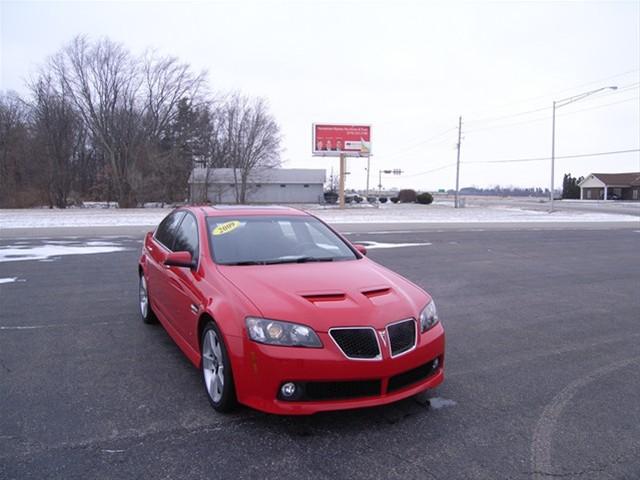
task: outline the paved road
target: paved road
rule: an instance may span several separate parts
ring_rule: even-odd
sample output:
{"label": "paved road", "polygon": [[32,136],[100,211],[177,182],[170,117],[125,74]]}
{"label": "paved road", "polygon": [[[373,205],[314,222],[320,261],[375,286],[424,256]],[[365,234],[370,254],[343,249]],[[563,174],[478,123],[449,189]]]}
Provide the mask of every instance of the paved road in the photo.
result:
{"label": "paved road", "polygon": [[613,230],[544,230],[424,231],[350,234],[352,241],[401,242],[429,242],[427,246],[370,250],[370,257],[412,279],[433,293],[447,331],[447,380],[429,395],[431,402],[408,400],[386,407],[297,418],[269,416],[245,408],[227,417],[210,410],[197,373],[160,327],[144,325],[137,317],[135,263],[140,244],[138,238],[124,236],[67,238],[3,238],[0,247],[76,246],[91,241],[126,249],[115,253],[64,256],[42,261],[0,262],[0,278],[17,278],[13,283],[0,283],[0,478],[245,478],[516,479],[568,477],[582,479],[640,479],[640,233],[638,227]]}

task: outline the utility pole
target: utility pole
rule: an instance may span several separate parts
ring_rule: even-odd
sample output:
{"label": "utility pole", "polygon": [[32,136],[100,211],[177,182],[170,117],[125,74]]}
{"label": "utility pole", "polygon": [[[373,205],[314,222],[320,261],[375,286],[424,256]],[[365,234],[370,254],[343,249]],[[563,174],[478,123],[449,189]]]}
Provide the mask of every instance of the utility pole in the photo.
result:
{"label": "utility pole", "polygon": [[462,118],[460,115],[459,120],[458,138],[457,147],[457,158],[456,175],[455,198],[455,208],[459,208],[459,182],[460,160],[461,138],[461,132]]}
{"label": "utility pole", "polygon": [[345,161],[345,157],[344,153],[340,153],[340,164],[339,169],[340,167],[339,188],[339,208],[342,209],[345,207],[345,172],[346,168]]}

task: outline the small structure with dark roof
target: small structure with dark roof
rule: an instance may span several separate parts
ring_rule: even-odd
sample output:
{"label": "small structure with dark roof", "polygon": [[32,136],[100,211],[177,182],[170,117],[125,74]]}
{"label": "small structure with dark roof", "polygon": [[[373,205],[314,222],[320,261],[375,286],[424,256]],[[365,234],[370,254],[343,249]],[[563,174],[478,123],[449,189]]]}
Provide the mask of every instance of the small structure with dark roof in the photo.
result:
{"label": "small structure with dark roof", "polygon": [[601,200],[605,199],[609,200],[613,199],[624,200],[640,200],[640,172],[629,172],[627,173],[591,173],[579,183],[581,200]]}

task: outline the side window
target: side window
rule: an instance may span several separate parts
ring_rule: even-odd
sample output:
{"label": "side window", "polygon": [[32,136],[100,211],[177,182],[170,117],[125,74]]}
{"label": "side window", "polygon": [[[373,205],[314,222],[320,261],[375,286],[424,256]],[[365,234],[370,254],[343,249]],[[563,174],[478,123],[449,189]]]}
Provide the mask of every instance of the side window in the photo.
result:
{"label": "side window", "polygon": [[154,236],[156,240],[162,244],[171,251],[175,238],[175,234],[177,227],[185,214],[182,210],[171,214],[164,219],[157,228]]}
{"label": "side window", "polygon": [[194,216],[190,214],[186,214],[176,234],[176,239],[173,248],[174,251],[189,251],[192,255],[193,259],[198,259],[199,247],[197,222]]}

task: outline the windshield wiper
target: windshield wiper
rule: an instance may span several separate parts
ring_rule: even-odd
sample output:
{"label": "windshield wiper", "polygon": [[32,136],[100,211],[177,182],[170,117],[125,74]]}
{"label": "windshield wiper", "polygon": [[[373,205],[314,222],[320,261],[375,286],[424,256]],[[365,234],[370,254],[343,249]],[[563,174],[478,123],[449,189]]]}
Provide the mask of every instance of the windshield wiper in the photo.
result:
{"label": "windshield wiper", "polygon": [[321,257],[301,256],[299,257],[289,257],[272,259],[264,260],[251,260],[222,264],[228,266],[239,266],[262,265],[272,265],[277,264],[298,263],[321,262],[333,262],[335,258],[331,257]]}
{"label": "windshield wiper", "polygon": [[244,261],[229,263],[225,263],[221,265],[230,266],[239,266],[260,265],[265,265],[268,263],[265,261],[259,261],[252,260],[248,261]]}
{"label": "windshield wiper", "polygon": [[293,257],[283,258],[271,260],[266,261],[265,264],[273,264],[296,263],[321,262],[331,262],[334,260],[333,257],[320,257],[302,256],[300,257]]}

